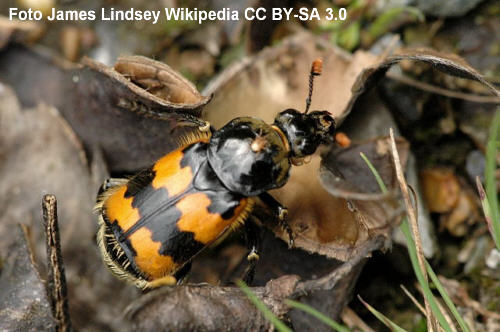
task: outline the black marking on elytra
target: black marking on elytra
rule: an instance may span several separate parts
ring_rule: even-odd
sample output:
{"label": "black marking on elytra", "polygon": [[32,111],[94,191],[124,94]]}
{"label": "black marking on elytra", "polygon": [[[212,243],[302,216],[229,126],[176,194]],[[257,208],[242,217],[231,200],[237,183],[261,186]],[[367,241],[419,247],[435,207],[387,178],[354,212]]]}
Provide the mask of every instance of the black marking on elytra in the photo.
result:
{"label": "black marking on elytra", "polygon": [[[165,255],[171,256],[176,263],[183,263],[188,261],[201,251],[206,245],[194,239],[194,233],[181,231],[176,226],[172,233],[169,234],[170,236],[167,241],[163,241],[160,250],[160,254]],[[156,238],[160,239],[160,237],[153,236],[154,241],[156,241]]]}
{"label": "black marking on elytra", "polygon": [[115,220],[114,222],[109,225],[109,230],[113,233],[115,238],[117,239],[121,246],[124,250],[129,258],[130,259],[134,259],[132,258],[136,256],[136,252],[135,250],[131,244],[129,239],[128,238],[122,239],[121,238],[123,234],[123,229],[119,226],[117,221]]}
{"label": "black marking on elytra", "polygon": [[[138,210],[140,218],[136,223],[123,233],[120,239],[128,237],[141,227],[146,226],[153,232],[160,231],[162,227],[171,223],[175,224],[180,217],[181,212],[176,209],[175,205],[182,196],[170,197],[166,188],[162,187],[163,188],[156,189],[151,186],[147,186],[134,197],[132,204]],[[175,209],[178,211],[174,213]]]}
{"label": "black marking on elytra", "polygon": [[[117,224],[116,219],[113,223],[105,224],[105,234],[104,238],[106,251],[110,254],[112,260],[116,262],[129,273],[136,277],[141,277],[141,272],[137,267],[134,258],[136,254],[134,249],[131,245],[128,239],[122,242],[118,242],[116,234],[121,231],[120,227]],[[109,235],[113,235],[112,239]],[[121,252],[126,253],[120,255]]]}
{"label": "black marking on elytra", "polygon": [[[141,227],[146,226],[154,232],[165,224],[176,223],[180,216],[180,211],[176,210],[175,204],[193,190],[192,185],[184,192],[174,196],[169,195],[168,188],[162,187],[157,189],[152,186],[151,179],[147,185],[143,186],[140,190],[136,190],[133,197],[132,206],[139,210],[140,219],[121,236],[120,240],[130,235]],[[206,161],[206,143],[201,142],[190,145],[183,150],[183,157],[181,160],[181,167],[190,167],[193,173],[198,172],[200,165]],[[140,179],[139,183],[146,184],[149,173],[143,170],[144,174]],[[169,215],[173,213],[177,216]],[[179,211],[175,214],[173,211]]]}
{"label": "black marking on elytra", "polygon": [[103,219],[105,222],[106,232],[113,234],[115,241],[120,244],[120,246],[125,253],[127,257],[134,266],[135,268],[134,259],[133,259],[136,255],[136,251],[132,246],[128,238],[123,238],[123,230],[116,219],[111,223],[109,219],[104,209],[103,208],[102,215]]}
{"label": "black marking on elytra", "polygon": [[171,256],[176,263],[182,264],[190,260],[205,247],[205,244],[194,239],[194,233],[181,231],[177,225],[183,213],[176,206],[180,199],[197,192],[201,192],[207,195],[211,201],[207,212],[221,215],[222,218],[227,219],[234,217],[235,210],[243,196],[229,192],[215,174],[207,161],[207,143],[200,142],[187,146],[183,151],[183,156],[180,162],[181,168],[191,167],[194,177],[192,186],[184,192],[175,196],[170,196],[167,188],[163,187],[158,189],[153,188],[151,182],[155,175],[151,169],[142,172],[130,181],[138,180],[130,188],[130,193],[133,197],[132,206],[138,209],[140,219],[125,232],[116,235],[122,246],[133,249],[127,241],[130,235],[142,227],[146,227],[151,233],[152,241],[162,243],[158,254]]}
{"label": "black marking on elytra", "polygon": [[127,184],[127,189],[123,197],[127,198],[134,197],[142,191],[148,186],[150,186],[153,180],[157,173],[153,170],[153,167],[151,167],[143,170],[132,178],[130,180]]}
{"label": "black marking on elytra", "polygon": [[[104,207],[103,207],[100,212],[103,219],[106,225],[111,225],[111,221],[109,219],[107,215],[107,213]],[[116,219],[115,222],[116,224]]]}
{"label": "black marking on elytra", "polygon": [[167,204],[174,198],[169,195],[167,187],[162,187],[157,189],[152,186],[152,183],[143,188],[133,196],[132,205],[135,208],[139,209],[139,215],[142,217],[148,215],[148,212],[155,208],[161,207],[163,205]]}

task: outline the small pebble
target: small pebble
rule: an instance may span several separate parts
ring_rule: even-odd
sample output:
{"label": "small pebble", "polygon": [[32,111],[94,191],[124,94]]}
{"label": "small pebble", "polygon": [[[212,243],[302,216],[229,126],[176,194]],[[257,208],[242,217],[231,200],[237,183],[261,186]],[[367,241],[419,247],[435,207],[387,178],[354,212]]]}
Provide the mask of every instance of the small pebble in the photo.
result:
{"label": "small pebble", "polygon": [[493,248],[487,256],[486,259],[486,263],[487,267],[493,270],[499,269],[500,267],[500,252],[498,249],[494,248]]}
{"label": "small pebble", "polygon": [[484,180],[485,158],[482,152],[478,150],[473,150],[467,155],[465,168],[468,175],[472,181],[476,181],[475,180],[478,175],[483,182]]}

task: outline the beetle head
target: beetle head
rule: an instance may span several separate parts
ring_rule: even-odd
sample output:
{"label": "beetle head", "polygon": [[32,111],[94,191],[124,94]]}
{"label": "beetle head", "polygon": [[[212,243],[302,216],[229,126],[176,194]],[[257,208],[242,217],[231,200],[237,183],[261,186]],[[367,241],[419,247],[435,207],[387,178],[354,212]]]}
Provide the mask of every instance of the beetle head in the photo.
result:
{"label": "beetle head", "polygon": [[316,111],[306,114],[293,109],[287,109],[277,115],[273,124],[280,129],[286,135],[290,149],[290,158],[303,158],[313,154],[321,143],[333,143],[334,139],[335,125],[335,121],[328,111]]}

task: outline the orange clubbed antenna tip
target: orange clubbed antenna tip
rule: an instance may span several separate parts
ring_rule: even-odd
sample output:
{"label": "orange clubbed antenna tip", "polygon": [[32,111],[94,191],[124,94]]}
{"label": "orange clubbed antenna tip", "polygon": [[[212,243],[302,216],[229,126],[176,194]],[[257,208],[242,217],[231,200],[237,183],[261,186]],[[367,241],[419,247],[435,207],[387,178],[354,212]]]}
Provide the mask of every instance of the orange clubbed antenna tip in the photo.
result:
{"label": "orange clubbed antenna tip", "polygon": [[323,62],[321,58],[317,58],[317,59],[313,61],[311,69],[311,74],[317,76],[321,75],[323,66]]}

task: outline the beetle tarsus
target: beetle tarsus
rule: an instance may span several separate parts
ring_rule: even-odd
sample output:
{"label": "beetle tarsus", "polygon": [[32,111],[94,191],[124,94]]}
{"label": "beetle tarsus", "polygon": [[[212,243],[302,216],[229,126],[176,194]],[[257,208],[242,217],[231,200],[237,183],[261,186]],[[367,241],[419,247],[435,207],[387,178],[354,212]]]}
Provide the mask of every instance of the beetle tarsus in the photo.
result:
{"label": "beetle tarsus", "polygon": [[280,220],[280,225],[285,232],[286,230],[289,239],[288,244],[289,249],[293,248],[294,244],[294,239],[295,237],[293,231],[290,226],[286,220]]}
{"label": "beetle tarsus", "polygon": [[278,208],[278,216],[279,220],[283,221],[287,220],[288,216],[288,209],[284,207],[280,206]]}
{"label": "beetle tarsus", "polygon": [[257,263],[260,257],[259,254],[261,244],[260,227],[256,224],[252,218],[250,218],[245,222],[244,227],[245,236],[246,240],[246,244],[249,250],[247,257],[248,265],[243,274],[242,280],[247,284],[251,284],[253,280],[255,275],[255,271]]}
{"label": "beetle tarsus", "polygon": [[211,131],[210,130],[211,125],[210,122],[206,121],[205,121],[206,122],[202,125],[198,127],[200,131],[205,132]]}

